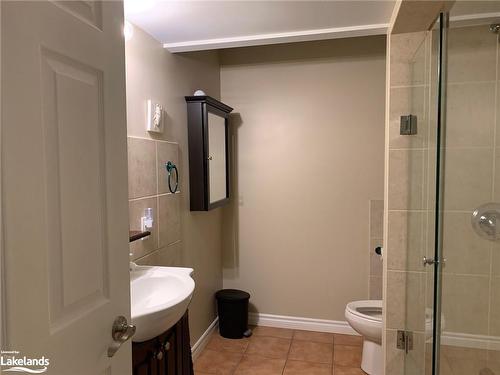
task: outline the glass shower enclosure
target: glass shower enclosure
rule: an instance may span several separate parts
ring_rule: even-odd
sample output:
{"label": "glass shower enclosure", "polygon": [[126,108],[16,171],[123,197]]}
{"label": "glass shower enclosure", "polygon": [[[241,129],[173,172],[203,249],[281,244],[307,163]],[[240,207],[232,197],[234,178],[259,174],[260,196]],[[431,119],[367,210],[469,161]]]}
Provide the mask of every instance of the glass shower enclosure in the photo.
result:
{"label": "glass shower enclosure", "polygon": [[[388,256],[387,299],[388,314],[386,330],[399,334],[401,328],[410,334],[411,344],[405,351],[402,370],[391,369],[393,357],[385,359],[389,373],[439,375],[500,375],[500,56],[499,52],[500,2],[457,1],[449,13],[440,13],[431,31],[406,37],[406,42],[419,44],[412,51],[412,65],[409,71],[410,84],[404,85],[405,109],[417,117],[417,133],[406,138],[394,138],[389,149],[389,180],[398,160],[405,156],[404,164],[409,176],[406,181],[403,220],[407,232],[403,239],[405,251],[403,264],[397,265],[401,258]],[[397,318],[397,302],[392,295],[398,277],[402,278],[405,308],[400,323]],[[398,211],[403,211],[391,192],[391,179],[389,185],[388,224],[395,228]],[[391,112],[397,108],[402,88],[395,84],[391,86]],[[389,251],[396,240],[389,235]],[[399,36],[394,43],[401,43],[405,36]]]}

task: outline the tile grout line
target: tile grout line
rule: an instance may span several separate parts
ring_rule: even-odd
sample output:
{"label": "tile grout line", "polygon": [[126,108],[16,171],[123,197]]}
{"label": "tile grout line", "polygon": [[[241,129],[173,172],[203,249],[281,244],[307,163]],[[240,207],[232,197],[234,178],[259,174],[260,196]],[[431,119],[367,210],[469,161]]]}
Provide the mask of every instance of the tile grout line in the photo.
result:
{"label": "tile grout line", "polygon": [[[151,195],[143,196],[144,197],[129,198],[128,201],[130,202],[134,202],[147,199],[153,198],[166,196],[171,195],[173,195],[173,193],[167,192],[169,193],[163,193]],[[179,190],[174,194],[180,194],[182,192]]]}
{"label": "tile grout line", "polygon": [[[248,342],[243,352],[242,351],[242,355],[238,362],[234,368],[233,372],[231,373],[234,375],[238,369],[239,366],[243,360],[243,359],[245,356],[249,346],[250,346],[250,338],[248,338]],[[218,334],[220,333],[215,333]]]}
{"label": "tile grout line", "polygon": [[335,374],[335,340],[335,334],[333,334],[333,341],[332,360],[331,373],[334,374]]}
{"label": "tile grout line", "polygon": [[287,356],[286,355],[284,366],[282,371],[282,375],[286,374],[285,373],[286,366],[288,362],[289,358],[289,357],[293,343],[293,342],[295,339],[296,330],[293,330],[292,333],[292,335],[290,339],[290,345],[288,349]]}
{"label": "tile grout line", "polygon": [[171,141],[158,139],[143,137],[139,136],[127,135],[127,138],[143,140],[149,141],[160,142],[171,144],[179,145],[179,142],[175,141]]}
{"label": "tile grout line", "polygon": [[[449,146],[441,147],[442,150],[462,151],[467,150],[489,150],[495,148],[499,148],[499,146],[486,145],[484,146],[469,146],[457,145],[455,146]],[[405,151],[409,152],[416,151],[429,151],[429,150],[433,151],[437,148],[434,145],[429,147],[393,147],[389,148],[389,151]]]}
{"label": "tile grout line", "polygon": [[154,253],[164,250],[179,244],[183,241],[180,240],[177,240],[164,246],[150,251],[133,260],[134,263],[140,261]]}
{"label": "tile grout line", "polygon": [[[391,212],[398,213],[426,213],[429,211],[426,209],[393,209],[393,208],[388,210],[388,212],[393,213]],[[471,208],[472,209],[446,209],[446,213],[456,213],[471,214],[475,210]]]}
{"label": "tile grout line", "polygon": [[156,217],[157,223],[156,228],[157,226],[157,247],[160,248],[160,242],[161,244],[160,235],[160,212],[159,193],[159,188],[158,159],[159,157],[158,144],[159,143],[155,142],[155,164],[156,186]]}

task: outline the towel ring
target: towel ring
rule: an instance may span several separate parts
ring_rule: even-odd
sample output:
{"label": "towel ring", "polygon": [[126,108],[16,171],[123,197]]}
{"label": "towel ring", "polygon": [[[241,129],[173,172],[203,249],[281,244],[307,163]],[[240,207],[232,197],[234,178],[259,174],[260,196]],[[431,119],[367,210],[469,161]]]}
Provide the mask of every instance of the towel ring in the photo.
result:
{"label": "towel ring", "polygon": [[[178,188],[179,179],[179,175],[178,170],[175,164],[174,164],[170,161],[168,161],[165,165],[166,169],[168,173],[168,186],[171,193],[176,193],[176,192]],[[175,171],[175,185],[173,189],[172,187],[172,180],[171,182],[172,171]]]}

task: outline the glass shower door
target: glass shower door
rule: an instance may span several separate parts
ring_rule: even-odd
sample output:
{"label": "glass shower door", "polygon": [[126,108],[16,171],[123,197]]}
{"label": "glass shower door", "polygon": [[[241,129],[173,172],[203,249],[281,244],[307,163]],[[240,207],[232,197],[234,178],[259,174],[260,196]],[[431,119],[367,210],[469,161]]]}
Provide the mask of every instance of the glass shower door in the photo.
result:
{"label": "glass shower door", "polygon": [[[435,335],[426,344],[426,374],[457,375],[500,375],[500,240],[500,132],[499,53],[498,27],[490,26],[495,21],[485,15],[485,5],[488,12],[500,12],[500,2],[457,2],[451,13],[450,24],[435,38],[438,54],[440,47],[443,54],[441,58],[442,70],[438,70],[436,103],[442,103],[437,109],[436,139],[437,171],[435,202],[438,209],[434,223],[433,258],[441,260],[441,264],[426,268],[433,270],[433,292],[434,317],[441,317],[433,322]],[[443,74],[443,85],[439,91],[439,73]],[[440,124],[442,140],[438,138]]]}
{"label": "glass shower door", "polygon": [[[385,262],[387,290],[385,298],[386,358],[386,375],[415,375],[432,374],[433,312],[433,267],[423,266],[423,258],[432,259],[434,255],[434,227],[436,184],[436,173],[437,85],[437,50],[439,29],[428,31],[392,34],[390,44],[390,114],[388,168],[387,225],[387,237]],[[417,127],[406,133],[401,125],[410,115],[414,118]]]}
{"label": "glass shower door", "polygon": [[[500,1],[457,1],[449,14],[441,14],[430,32],[415,32],[390,35],[390,96],[386,255],[384,259],[386,278],[385,313],[386,373],[392,375],[500,375],[500,42]],[[415,133],[406,133],[403,119],[410,114],[417,118]]]}

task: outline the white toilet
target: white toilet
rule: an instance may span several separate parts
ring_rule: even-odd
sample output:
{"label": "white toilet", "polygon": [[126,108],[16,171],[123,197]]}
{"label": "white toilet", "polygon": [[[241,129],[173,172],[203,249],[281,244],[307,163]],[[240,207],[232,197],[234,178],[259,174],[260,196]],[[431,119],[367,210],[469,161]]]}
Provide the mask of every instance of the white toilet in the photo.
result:
{"label": "white toilet", "polygon": [[383,375],[383,369],[382,334],[382,300],[365,300],[363,301],[354,301],[347,304],[345,311],[345,316],[347,321],[354,330],[363,336],[363,343],[362,362],[361,367],[363,371],[370,375]]}

